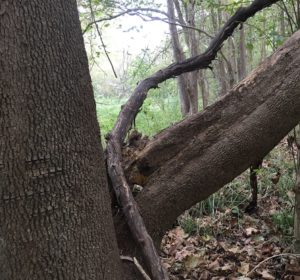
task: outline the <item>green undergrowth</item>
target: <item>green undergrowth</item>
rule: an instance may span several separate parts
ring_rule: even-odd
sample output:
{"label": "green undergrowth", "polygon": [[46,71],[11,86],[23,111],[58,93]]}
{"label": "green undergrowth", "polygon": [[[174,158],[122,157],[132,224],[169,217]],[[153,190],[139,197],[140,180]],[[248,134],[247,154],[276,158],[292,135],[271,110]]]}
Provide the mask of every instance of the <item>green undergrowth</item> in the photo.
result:
{"label": "green undergrowth", "polygon": [[[135,128],[144,135],[152,136],[161,130],[167,127],[180,120],[181,116],[179,109],[177,97],[171,96],[161,97],[156,95],[152,96],[150,95],[145,101],[141,109],[136,118],[135,123]],[[121,106],[126,103],[127,99],[124,98],[120,99],[116,98],[100,97],[96,98],[97,114],[98,120],[100,124],[101,129],[102,141],[104,145],[104,136],[110,131],[111,131],[121,109]]]}
{"label": "green undergrowth", "polygon": [[[258,212],[253,216],[265,218],[271,223],[275,232],[282,235],[283,239],[289,240],[293,233],[294,199],[293,189],[295,182],[294,165],[292,157],[285,140],[283,140],[264,160],[262,168],[257,170],[258,178]],[[213,234],[215,235],[221,233],[211,224],[206,224],[201,222],[202,218],[209,216],[217,223],[229,216],[237,218],[237,222],[244,217],[244,209],[251,200],[251,191],[249,183],[249,169],[223,188],[205,200],[197,204],[178,218],[178,223],[188,235],[195,234]]]}

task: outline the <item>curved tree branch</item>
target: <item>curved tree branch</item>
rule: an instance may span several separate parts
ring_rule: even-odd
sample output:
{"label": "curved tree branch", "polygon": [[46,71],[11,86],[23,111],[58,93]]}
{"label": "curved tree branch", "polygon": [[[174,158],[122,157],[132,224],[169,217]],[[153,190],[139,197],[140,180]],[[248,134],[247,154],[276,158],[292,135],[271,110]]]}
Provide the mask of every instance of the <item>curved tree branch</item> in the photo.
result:
{"label": "curved tree branch", "polygon": [[[172,24],[183,28],[196,30],[197,32],[202,33],[209,37],[210,38],[212,38],[212,36],[203,30],[186,24],[183,24],[180,20],[170,21],[166,18],[162,18],[153,16],[148,14],[143,14],[140,12],[151,12],[163,15],[167,17],[167,13],[164,12],[156,9],[148,8],[131,8],[133,9],[128,9],[121,12],[117,14],[101,18],[96,20],[97,19],[92,18],[92,20],[85,28],[82,33],[83,35],[88,31],[91,26],[101,22],[112,20],[125,15],[136,16],[140,17],[143,21],[147,22],[152,21],[160,21],[168,24]],[[148,19],[144,18],[148,16]]]}
{"label": "curved tree branch", "polygon": [[[95,24],[97,32],[101,42],[103,48],[106,56],[109,62],[115,77],[116,79],[117,77],[117,75],[115,69],[108,53],[106,49],[106,47],[104,43],[102,35],[100,31],[97,23]],[[95,17],[92,5],[91,0],[89,0],[90,11],[92,16],[93,21],[95,22]]]}
{"label": "curved tree branch", "polygon": [[212,41],[207,50],[201,55],[187,59],[178,63],[172,64],[166,68],[159,71],[141,82],[137,87],[121,111],[112,132],[107,136],[107,166],[109,175],[118,200],[121,205],[127,222],[136,242],[141,245],[146,262],[149,266],[154,279],[167,279],[160,264],[159,259],[151,238],[146,229],[144,222],[138,209],[137,205],[132,196],[130,188],[125,176],[122,164],[121,148],[126,135],[132,124],[150,89],[158,87],[158,84],[168,79],[179,75],[188,72],[209,67],[211,63],[215,58],[224,41],[229,37],[240,23],[245,21],[259,11],[278,1],[279,0],[254,0],[250,6],[243,8],[239,8],[235,14],[230,18]]}
{"label": "curved tree branch", "polygon": [[84,35],[91,26],[97,23],[98,23],[115,19],[122,16],[127,15],[125,14],[132,15],[136,15],[137,12],[152,12],[164,15],[165,16],[167,16],[168,15],[164,12],[156,9],[150,8],[133,8],[129,9],[126,9],[119,13],[114,15],[110,15],[106,17],[95,20],[94,18],[90,23],[89,22],[82,33]]}

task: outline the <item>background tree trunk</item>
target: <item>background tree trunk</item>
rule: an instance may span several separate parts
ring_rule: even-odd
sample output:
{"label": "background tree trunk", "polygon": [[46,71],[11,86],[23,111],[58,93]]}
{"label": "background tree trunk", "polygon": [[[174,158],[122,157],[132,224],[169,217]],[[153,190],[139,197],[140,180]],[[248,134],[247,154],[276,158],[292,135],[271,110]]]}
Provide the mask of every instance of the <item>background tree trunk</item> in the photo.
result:
{"label": "background tree trunk", "polygon": [[[218,94],[220,97],[226,94],[229,89],[227,83],[225,66],[222,57],[221,58],[219,54],[218,58],[216,70],[216,74],[219,84],[219,90]],[[220,9],[217,10],[217,13],[215,12],[213,8],[211,8],[211,17],[213,29],[216,31],[220,29],[220,26],[222,26],[222,14]]]}
{"label": "background tree trunk", "polygon": [[[189,72],[190,102],[190,114],[194,114],[198,112],[198,71],[194,71],[190,73]],[[196,38],[196,34],[195,30],[190,28],[188,31],[189,42],[188,46],[190,51],[190,57],[193,57],[199,54],[198,51],[198,42]],[[195,2],[194,0],[187,2],[186,11],[186,20],[191,27],[196,27],[195,20]]]}
{"label": "background tree trunk", "polygon": [[[297,150],[297,155],[296,164],[295,169],[296,167],[296,181],[294,189],[295,193],[295,206],[294,227],[294,233],[295,243],[294,245],[295,253],[300,253],[300,125],[299,125],[295,128],[294,132],[295,142]],[[293,142],[292,145],[294,144]]]}
{"label": "background tree trunk", "polygon": [[[180,42],[176,26],[177,25],[171,24],[175,22],[175,14],[173,0],[167,0],[168,13],[168,17],[170,21],[169,27],[170,31],[174,58],[175,62],[179,62],[184,60],[185,58]],[[190,103],[189,99],[190,91],[188,80],[188,75],[190,74],[184,74],[177,77],[178,89],[182,116],[186,116],[190,111],[191,110]]]}
{"label": "background tree trunk", "polygon": [[247,72],[246,67],[246,54],[245,39],[245,35],[244,28],[243,26],[240,30],[240,34],[239,51],[239,61],[238,66],[239,64],[238,71],[238,80],[240,81],[245,77]]}
{"label": "background tree trunk", "polygon": [[10,0],[1,2],[0,29],[0,66],[1,70],[0,87],[0,200],[0,279],[6,280],[27,279],[122,279],[121,266],[112,222],[105,170],[100,143],[100,134],[95,111],[92,89],[76,5],[76,1],[66,0],[24,1]]}
{"label": "background tree trunk", "polygon": [[[260,61],[262,62],[266,57],[266,21],[263,21],[263,25],[262,30],[263,35],[261,43],[261,52]],[[265,17],[265,13],[263,12],[262,12],[264,17]]]}

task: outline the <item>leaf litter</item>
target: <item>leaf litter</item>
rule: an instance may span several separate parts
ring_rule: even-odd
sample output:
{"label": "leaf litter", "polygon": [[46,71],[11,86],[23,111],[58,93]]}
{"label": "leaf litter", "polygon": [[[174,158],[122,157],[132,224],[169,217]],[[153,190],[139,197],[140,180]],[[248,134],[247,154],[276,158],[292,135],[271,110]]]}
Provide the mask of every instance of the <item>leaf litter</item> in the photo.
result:
{"label": "leaf litter", "polygon": [[[169,273],[172,280],[239,280],[262,279],[270,280],[277,279],[291,279],[300,280],[300,257],[292,254],[292,229],[283,223],[283,228],[278,228],[274,222],[274,217],[281,217],[277,214],[284,208],[292,212],[290,205],[293,204],[293,190],[286,190],[285,192],[290,202],[286,203],[282,198],[279,188],[278,180],[274,180],[272,173],[267,183],[271,187],[264,187],[266,191],[258,196],[258,211],[250,216],[238,208],[238,214],[230,208],[216,209],[213,215],[204,215],[196,220],[197,228],[195,232],[187,234],[179,225],[168,232],[163,239],[161,246],[163,262]],[[264,168],[274,170],[274,162],[268,158],[264,163]],[[277,148],[282,153],[286,153],[286,145],[281,143]],[[288,170],[281,170],[281,173],[288,172]],[[243,209],[243,204],[238,206]],[[284,169],[290,167],[280,167]]]}

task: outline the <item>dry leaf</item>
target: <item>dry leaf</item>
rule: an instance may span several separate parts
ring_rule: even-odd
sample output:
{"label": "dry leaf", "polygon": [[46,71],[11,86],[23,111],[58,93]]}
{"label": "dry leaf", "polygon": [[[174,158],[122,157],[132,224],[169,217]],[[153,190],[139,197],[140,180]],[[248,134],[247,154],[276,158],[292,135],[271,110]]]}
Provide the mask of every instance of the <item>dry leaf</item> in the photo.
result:
{"label": "dry leaf", "polygon": [[245,232],[248,237],[259,232],[256,228],[251,227],[247,227],[249,228],[246,228]]}
{"label": "dry leaf", "polygon": [[189,271],[197,267],[201,264],[205,263],[203,256],[195,254],[193,254],[191,255],[186,257],[184,261],[184,264],[187,270]]}
{"label": "dry leaf", "polygon": [[221,266],[221,270],[224,271],[228,271],[226,272],[230,271],[233,271],[235,267],[235,265],[231,263],[226,263],[225,265]]}
{"label": "dry leaf", "polygon": [[207,266],[207,269],[212,270],[219,270],[220,268],[220,264],[218,259],[217,259],[211,263]]}
{"label": "dry leaf", "polygon": [[268,270],[262,270],[264,271],[260,272],[262,279],[271,280],[275,280],[275,277],[274,276],[270,274]]}
{"label": "dry leaf", "polygon": [[211,277],[209,271],[205,270],[201,273],[201,274],[199,278],[199,280],[207,280],[211,279]]}
{"label": "dry leaf", "polygon": [[243,275],[249,274],[248,273],[250,269],[250,267],[249,263],[243,262],[241,262],[241,266],[238,268],[238,272],[242,274]]}
{"label": "dry leaf", "polygon": [[234,254],[239,253],[241,252],[240,248],[238,246],[234,246],[234,247],[228,249],[228,251],[234,253]]}

